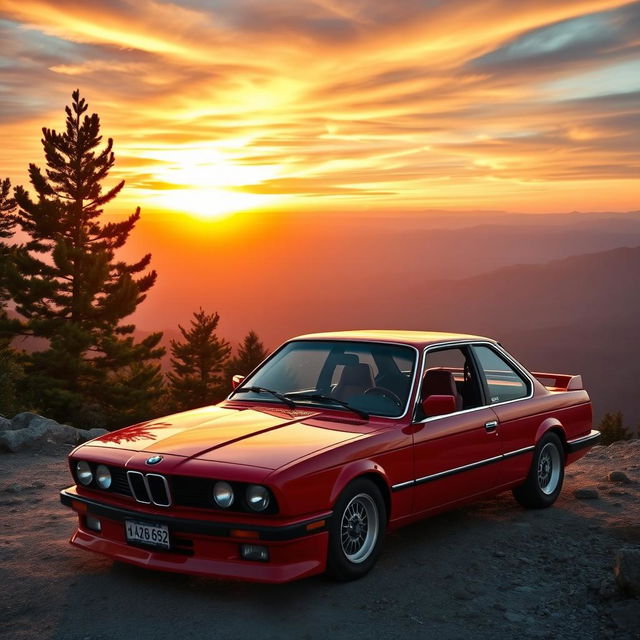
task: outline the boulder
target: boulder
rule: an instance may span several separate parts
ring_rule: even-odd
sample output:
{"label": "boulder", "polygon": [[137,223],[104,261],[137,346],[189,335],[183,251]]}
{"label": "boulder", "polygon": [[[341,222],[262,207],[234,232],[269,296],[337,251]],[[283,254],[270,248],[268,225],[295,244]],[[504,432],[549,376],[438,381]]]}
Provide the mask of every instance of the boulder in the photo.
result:
{"label": "boulder", "polygon": [[76,429],[77,441],[79,443],[83,443],[108,433],[108,430],[101,428],[94,428],[88,430],[80,429]]}
{"label": "boulder", "polygon": [[48,425],[45,436],[46,442],[57,444],[70,444],[75,445],[80,442],[79,435],[80,430],[74,428],[68,425],[60,424],[51,420],[52,424]]}
{"label": "boulder", "polygon": [[17,430],[9,430],[0,432],[0,450],[4,450],[12,452],[16,452],[31,447],[31,437],[27,429],[19,429]]}
{"label": "boulder", "polygon": [[32,421],[38,418],[44,419],[37,414],[29,412],[23,412],[15,415],[11,420],[12,429],[16,430],[23,429],[29,427]]}
{"label": "boulder", "polygon": [[[102,434],[103,430],[82,431],[68,425],[62,425],[51,419],[28,412],[24,412],[15,416],[11,422],[12,429],[0,431],[0,449],[14,452],[26,449],[35,449],[47,444],[66,444],[75,445]],[[93,431],[100,431],[94,435]],[[88,433],[92,435],[83,435]]]}
{"label": "boulder", "polygon": [[617,585],[622,591],[632,594],[636,596],[640,596],[640,549],[636,548],[622,548],[617,552],[615,560],[614,573]]}

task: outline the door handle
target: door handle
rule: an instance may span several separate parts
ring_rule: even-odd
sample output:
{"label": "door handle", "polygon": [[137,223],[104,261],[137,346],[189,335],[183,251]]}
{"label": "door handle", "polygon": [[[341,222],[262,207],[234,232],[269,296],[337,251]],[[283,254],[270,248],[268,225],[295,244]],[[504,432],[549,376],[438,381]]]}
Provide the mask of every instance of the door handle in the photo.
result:
{"label": "door handle", "polygon": [[497,420],[493,420],[485,423],[484,427],[487,432],[492,432],[497,430],[498,424],[499,424]]}

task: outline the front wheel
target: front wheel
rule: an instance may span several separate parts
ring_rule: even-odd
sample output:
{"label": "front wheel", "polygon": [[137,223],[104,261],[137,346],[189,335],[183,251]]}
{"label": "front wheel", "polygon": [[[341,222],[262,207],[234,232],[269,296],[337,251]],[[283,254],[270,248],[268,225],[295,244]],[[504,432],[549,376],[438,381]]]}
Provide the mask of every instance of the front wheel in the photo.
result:
{"label": "front wheel", "polygon": [[373,482],[365,478],[360,478],[349,484],[337,500],[329,529],[329,543],[327,565],[327,573],[333,578],[344,581],[357,579],[365,575],[374,565],[379,554],[383,539],[386,525],[386,511],[385,504],[379,489]]}
{"label": "front wheel", "polygon": [[513,490],[513,495],[519,503],[528,508],[545,508],[551,506],[556,500],[561,491],[564,477],[564,450],[560,438],[554,433],[547,433],[541,439],[535,449],[532,465],[526,480],[522,485]]}

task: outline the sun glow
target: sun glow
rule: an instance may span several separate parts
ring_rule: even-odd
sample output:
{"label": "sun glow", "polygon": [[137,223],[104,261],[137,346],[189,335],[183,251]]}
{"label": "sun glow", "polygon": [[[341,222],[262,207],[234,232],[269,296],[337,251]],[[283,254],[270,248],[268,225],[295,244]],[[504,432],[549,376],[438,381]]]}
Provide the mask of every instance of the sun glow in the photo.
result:
{"label": "sun glow", "polygon": [[242,211],[257,209],[271,204],[279,198],[276,196],[248,193],[233,191],[221,188],[209,188],[193,187],[187,188],[172,189],[154,194],[150,197],[158,208],[187,213],[202,219],[218,219]]}
{"label": "sun glow", "polygon": [[235,159],[214,148],[202,145],[188,148],[151,150],[144,153],[146,158],[159,164],[153,166],[149,183],[153,190],[148,197],[159,208],[182,212],[204,219],[217,219],[237,212],[255,209],[271,205],[280,200],[280,195],[252,193],[250,187],[277,176],[281,172],[278,165],[261,165],[241,164],[239,158]]}

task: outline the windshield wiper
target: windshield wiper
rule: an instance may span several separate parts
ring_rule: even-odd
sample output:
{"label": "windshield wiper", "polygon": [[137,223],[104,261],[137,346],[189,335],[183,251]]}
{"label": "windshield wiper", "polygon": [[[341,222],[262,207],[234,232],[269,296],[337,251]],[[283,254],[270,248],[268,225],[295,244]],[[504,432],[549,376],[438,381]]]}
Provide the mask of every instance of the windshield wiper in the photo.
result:
{"label": "windshield wiper", "polygon": [[270,394],[291,408],[296,408],[296,405],[294,401],[282,394],[278,392],[264,387],[256,386],[249,387],[244,387],[235,390],[235,393],[251,392],[256,393],[266,393]]}
{"label": "windshield wiper", "polygon": [[305,399],[328,402],[339,405],[355,413],[361,417],[368,420],[370,416],[366,412],[351,406],[346,402],[330,396],[319,394],[311,394],[295,392],[285,394],[287,397],[294,396],[298,399]]}

